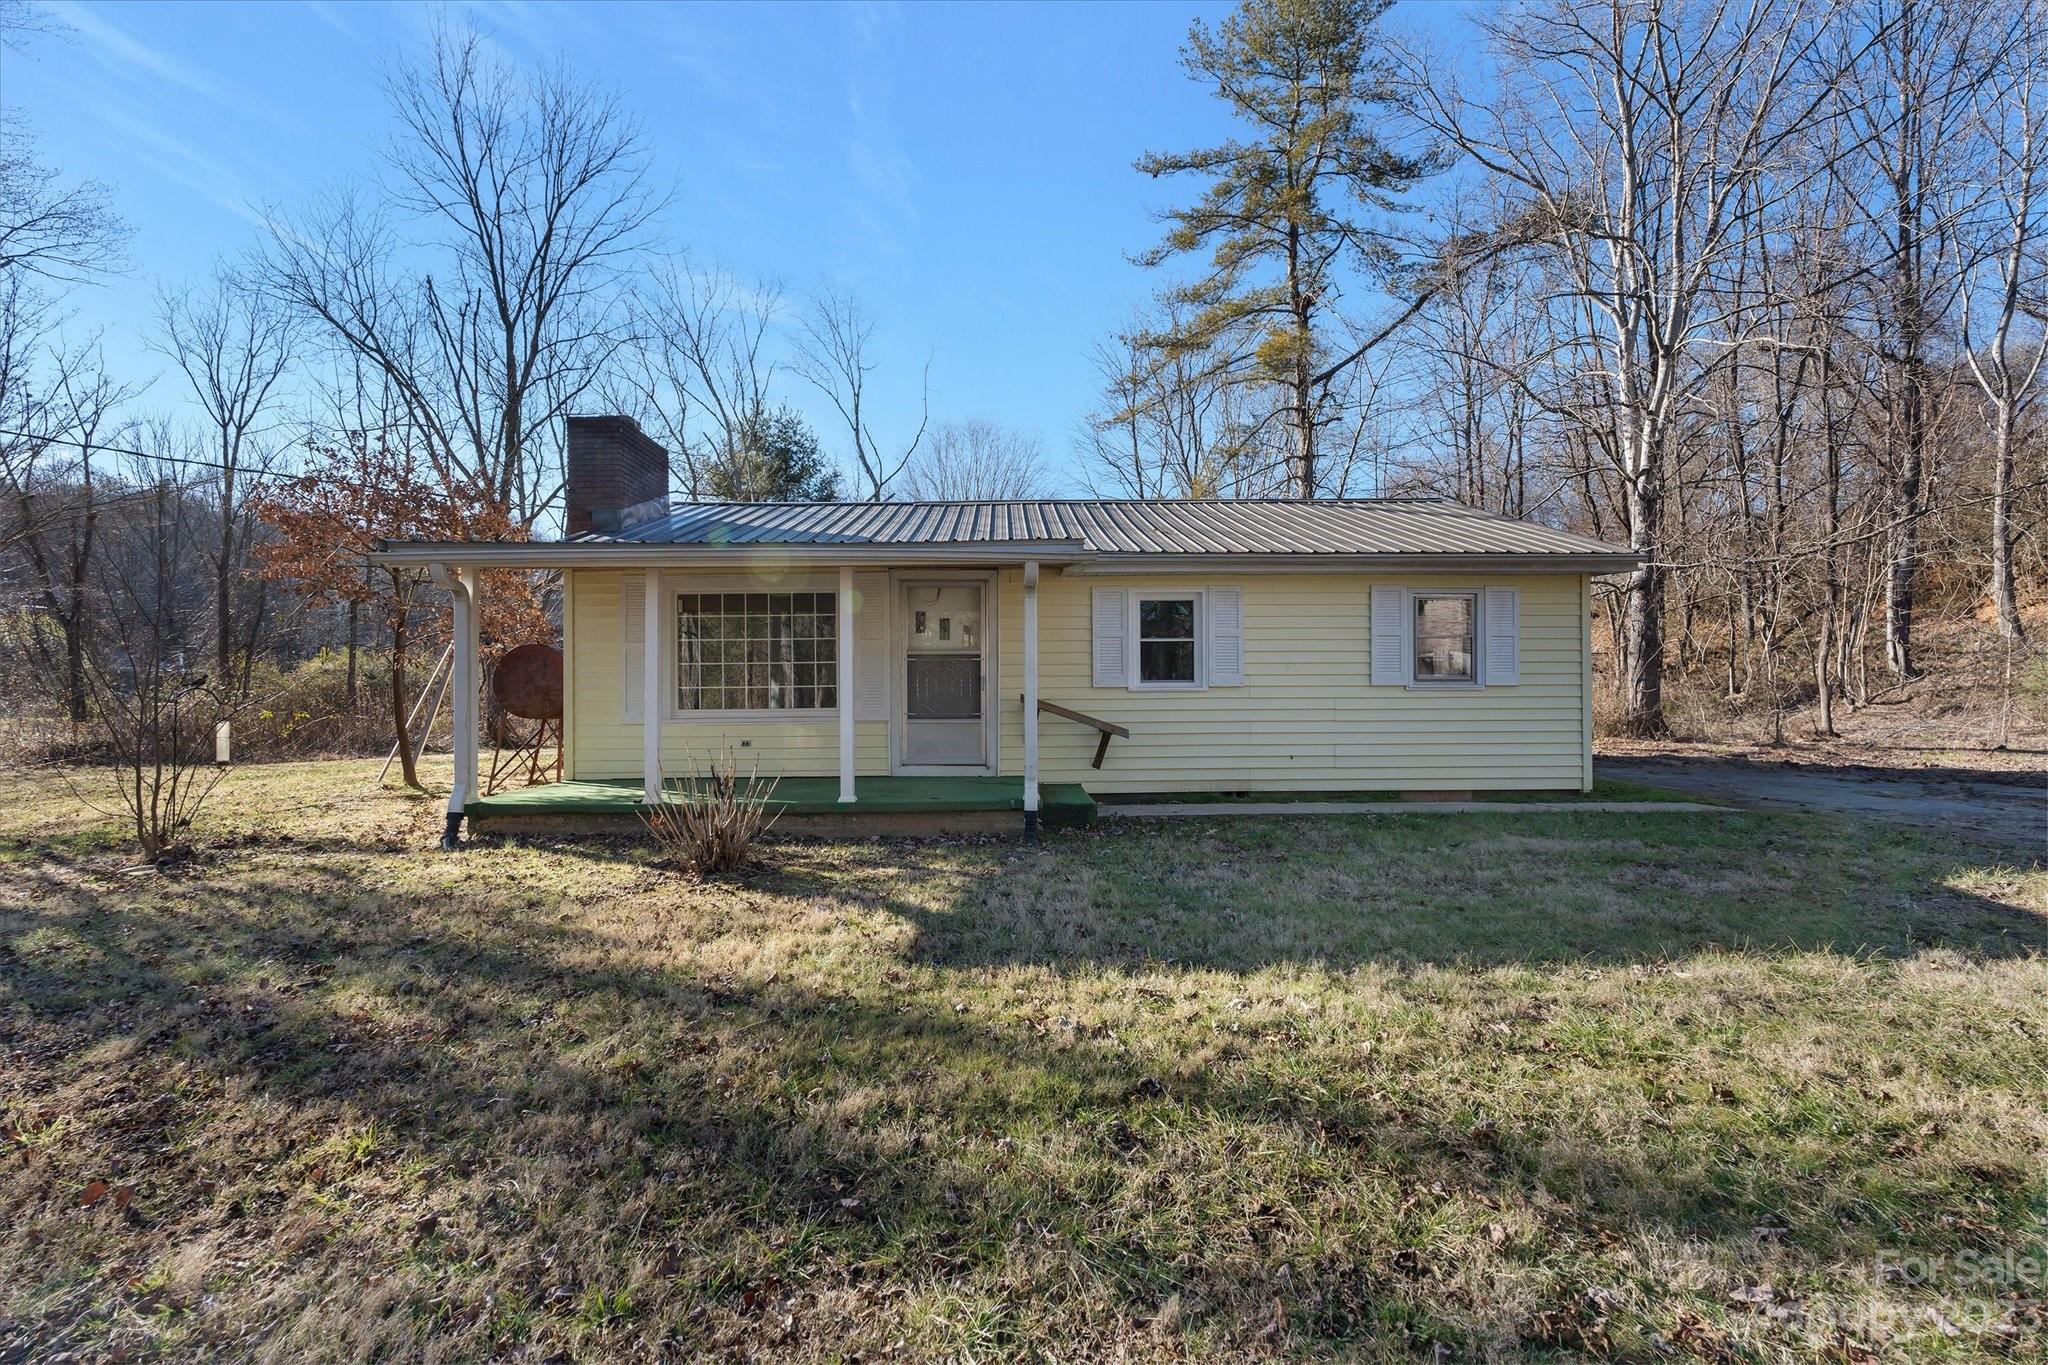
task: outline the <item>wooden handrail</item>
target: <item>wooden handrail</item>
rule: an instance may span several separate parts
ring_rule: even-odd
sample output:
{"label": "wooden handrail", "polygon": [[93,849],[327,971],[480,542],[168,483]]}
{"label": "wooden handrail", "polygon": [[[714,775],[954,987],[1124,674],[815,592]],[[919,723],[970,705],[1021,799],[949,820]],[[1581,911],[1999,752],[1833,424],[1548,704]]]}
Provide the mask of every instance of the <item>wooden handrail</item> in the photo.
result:
{"label": "wooden handrail", "polygon": [[[1098,769],[1102,766],[1111,737],[1129,738],[1131,733],[1128,728],[1076,711],[1041,698],[1036,705],[1039,712],[1048,713],[1086,725],[1100,732],[1100,738],[1091,766]],[[1024,698],[1020,695],[1020,705]]]}

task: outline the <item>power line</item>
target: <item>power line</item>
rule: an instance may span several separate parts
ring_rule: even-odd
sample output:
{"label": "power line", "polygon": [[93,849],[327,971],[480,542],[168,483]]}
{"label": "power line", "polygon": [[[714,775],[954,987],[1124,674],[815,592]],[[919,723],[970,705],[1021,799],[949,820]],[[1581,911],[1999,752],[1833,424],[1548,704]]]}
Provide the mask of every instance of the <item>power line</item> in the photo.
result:
{"label": "power line", "polygon": [[67,446],[86,451],[103,451],[153,462],[207,468],[221,472],[247,473],[252,471],[250,466],[230,465],[197,457],[156,454],[104,442],[89,442],[37,433],[0,428],[0,436],[55,445]]}
{"label": "power line", "polygon": [[[88,442],[67,438],[0,428],[0,436],[71,447],[87,452],[98,451],[127,456],[149,462],[207,469],[217,472],[241,474],[253,477],[291,478],[300,476],[251,465],[232,465],[199,457],[156,454],[103,442]],[[401,495],[410,491],[381,484],[369,484],[360,486],[394,495]]]}

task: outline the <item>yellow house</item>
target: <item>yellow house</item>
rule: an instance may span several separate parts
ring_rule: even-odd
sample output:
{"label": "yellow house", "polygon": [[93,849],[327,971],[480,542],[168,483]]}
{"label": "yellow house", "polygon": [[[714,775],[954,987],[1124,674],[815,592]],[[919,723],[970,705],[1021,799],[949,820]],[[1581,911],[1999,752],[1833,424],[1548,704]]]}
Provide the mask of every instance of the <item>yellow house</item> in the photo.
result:
{"label": "yellow house", "polygon": [[593,810],[661,800],[664,780],[724,751],[790,787],[811,778],[809,808],[886,812],[1013,808],[1032,830],[1049,791],[1073,808],[1100,794],[1200,791],[1591,789],[1590,576],[1634,567],[1634,553],[1592,539],[1431,499],[1282,501],[1060,500],[954,503],[668,503],[665,454],[626,418],[571,418],[568,540],[548,544],[389,544],[379,559],[430,566],[455,599],[457,779],[448,821],[494,813],[476,791],[477,573],[490,567],[560,570],[563,587],[565,780],[550,810]]}

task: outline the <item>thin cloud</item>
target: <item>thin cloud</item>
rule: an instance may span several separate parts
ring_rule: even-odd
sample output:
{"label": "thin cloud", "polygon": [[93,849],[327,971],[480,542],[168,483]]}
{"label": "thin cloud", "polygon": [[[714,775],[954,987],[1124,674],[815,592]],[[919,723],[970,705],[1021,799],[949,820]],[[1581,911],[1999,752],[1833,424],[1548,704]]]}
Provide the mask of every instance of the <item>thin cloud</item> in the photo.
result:
{"label": "thin cloud", "polygon": [[853,207],[853,217],[875,236],[879,244],[895,252],[903,250],[889,222],[915,230],[921,221],[915,192],[919,175],[895,130],[892,112],[894,89],[893,31],[900,25],[900,12],[892,5],[855,5],[845,10],[848,40],[847,85],[849,128],[846,150],[849,173],[860,194]]}
{"label": "thin cloud", "polygon": [[168,133],[152,121],[137,116],[111,102],[95,102],[91,110],[100,121],[133,143],[149,146],[164,155],[153,163],[153,170],[170,180],[193,190],[217,206],[259,228],[268,229],[272,224],[268,216],[252,206],[251,197],[234,193],[244,183],[242,175],[233,168]]}
{"label": "thin cloud", "polygon": [[225,106],[247,107],[245,101],[205,71],[159,51],[135,39],[72,0],[57,0],[48,7],[52,15],[78,34],[108,65],[141,72]]}
{"label": "thin cloud", "polygon": [[342,9],[328,0],[302,0],[304,7],[325,23],[353,41],[360,44],[362,36],[352,23],[344,17]]}

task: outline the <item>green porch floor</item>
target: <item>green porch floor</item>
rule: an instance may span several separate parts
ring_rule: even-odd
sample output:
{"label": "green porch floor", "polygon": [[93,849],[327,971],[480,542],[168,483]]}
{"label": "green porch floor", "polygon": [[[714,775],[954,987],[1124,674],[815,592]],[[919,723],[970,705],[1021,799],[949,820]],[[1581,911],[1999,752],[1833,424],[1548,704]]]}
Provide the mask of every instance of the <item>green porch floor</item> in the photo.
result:
{"label": "green porch floor", "polygon": [[[1003,777],[914,777],[878,776],[856,778],[856,802],[846,806],[838,801],[838,778],[791,777],[778,781],[770,803],[791,816],[1023,811],[1022,780]],[[466,812],[473,817],[624,814],[640,807],[643,784],[631,778],[564,782],[507,790],[469,802]],[[1078,783],[1047,783],[1040,786],[1041,816],[1048,825],[1087,824],[1096,816],[1096,802]]]}

